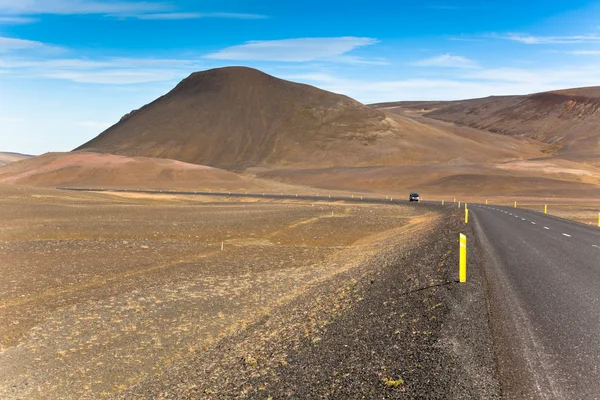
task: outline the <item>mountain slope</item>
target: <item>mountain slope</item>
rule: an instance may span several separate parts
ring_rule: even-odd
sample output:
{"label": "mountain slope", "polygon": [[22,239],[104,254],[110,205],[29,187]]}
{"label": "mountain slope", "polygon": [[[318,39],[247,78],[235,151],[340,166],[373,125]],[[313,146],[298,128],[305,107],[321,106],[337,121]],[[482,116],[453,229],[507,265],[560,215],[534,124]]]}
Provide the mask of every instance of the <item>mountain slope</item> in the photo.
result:
{"label": "mountain slope", "polygon": [[0,152],[0,166],[6,165],[13,162],[28,158],[33,157],[33,156],[23,154],[7,152]]}
{"label": "mountain slope", "polygon": [[318,89],[314,87],[282,80],[253,69],[238,67],[230,67],[194,73],[163,97],[127,115],[118,123],[76,150],[128,155],[166,158],[227,169],[242,170],[251,167],[327,167],[341,165],[399,165],[443,162],[455,159],[492,160],[518,159],[542,154],[536,148],[507,140],[505,145],[491,145],[462,138],[451,133],[369,107],[347,97]]}
{"label": "mountain slope", "polygon": [[83,152],[76,153],[47,153],[37,157],[15,162],[0,168],[0,183],[47,187],[67,186],[71,187],[142,188],[170,189],[174,188],[221,189],[242,189],[256,186],[251,179],[245,178],[230,172],[214,168],[170,160],[139,157],[130,157]]}
{"label": "mountain slope", "polygon": [[524,96],[493,96],[487,98],[447,102],[405,102],[376,104],[375,108],[398,112],[419,110],[426,112],[424,116],[506,135],[525,137],[554,145],[558,151],[558,155],[567,158],[584,160],[597,158],[600,152],[600,87],[588,87],[540,93]]}

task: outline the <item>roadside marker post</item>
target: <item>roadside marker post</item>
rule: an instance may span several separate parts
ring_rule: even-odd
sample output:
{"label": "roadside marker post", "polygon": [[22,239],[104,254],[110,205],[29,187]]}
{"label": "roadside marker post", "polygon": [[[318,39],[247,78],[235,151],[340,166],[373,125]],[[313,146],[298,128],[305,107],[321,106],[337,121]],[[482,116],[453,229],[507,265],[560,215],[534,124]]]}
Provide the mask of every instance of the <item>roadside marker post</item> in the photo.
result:
{"label": "roadside marker post", "polygon": [[444,200],[441,201],[442,207],[444,204]]}
{"label": "roadside marker post", "polygon": [[459,200],[458,204],[458,208],[460,208],[461,203]]}
{"label": "roadside marker post", "polygon": [[466,202],[464,205],[465,210],[469,209],[468,208],[468,204]]}
{"label": "roadside marker post", "polygon": [[469,210],[466,207],[465,210],[465,223],[468,223]]}
{"label": "roadside marker post", "polygon": [[459,281],[462,283],[466,282],[466,257],[467,253],[466,242],[466,237],[465,235],[461,233],[460,236],[460,249],[459,272]]}
{"label": "roadside marker post", "polygon": [[517,203],[515,200],[514,204],[514,208],[517,208]]}
{"label": "roadside marker post", "polygon": [[547,205],[544,205],[544,214],[547,214]]}
{"label": "roadside marker post", "polygon": [[488,205],[488,200],[487,198],[485,204]]}
{"label": "roadside marker post", "polygon": [[599,212],[598,219],[598,227],[600,227],[600,214]]}

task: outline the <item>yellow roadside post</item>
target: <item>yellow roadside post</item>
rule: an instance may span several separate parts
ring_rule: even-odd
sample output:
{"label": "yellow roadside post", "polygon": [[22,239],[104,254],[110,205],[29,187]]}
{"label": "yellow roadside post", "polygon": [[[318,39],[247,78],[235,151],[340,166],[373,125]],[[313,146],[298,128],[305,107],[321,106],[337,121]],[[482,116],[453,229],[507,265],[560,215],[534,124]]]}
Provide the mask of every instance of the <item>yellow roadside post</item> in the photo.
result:
{"label": "yellow roadside post", "polygon": [[456,202],[456,198],[454,198],[453,202]]}
{"label": "yellow roadside post", "polygon": [[469,210],[466,207],[465,210],[465,223],[468,223]]}
{"label": "yellow roadside post", "polygon": [[547,205],[544,205],[544,214],[547,214]]}
{"label": "yellow roadside post", "polygon": [[458,207],[459,209],[461,204],[459,200],[458,205]]}
{"label": "yellow roadside post", "polygon": [[441,204],[444,205],[444,200],[443,201],[442,199]]}
{"label": "yellow roadside post", "polygon": [[517,208],[517,203],[515,200],[514,204],[514,208]]}
{"label": "yellow roadside post", "polygon": [[488,199],[486,199],[485,204],[488,205]]}
{"label": "yellow roadside post", "polygon": [[464,205],[465,210],[468,209],[468,205],[466,202]]}
{"label": "yellow roadside post", "polygon": [[598,227],[600,227],[600,214],[599,212],[598,219]]}
{"label": "yellow roadside post", "polygon": [[460,244],[459,277],[459,281],[462,283],[466,282],[466,254],[467,250],[466,245],[466,237],[465,235],[461,233],[460,236]]}

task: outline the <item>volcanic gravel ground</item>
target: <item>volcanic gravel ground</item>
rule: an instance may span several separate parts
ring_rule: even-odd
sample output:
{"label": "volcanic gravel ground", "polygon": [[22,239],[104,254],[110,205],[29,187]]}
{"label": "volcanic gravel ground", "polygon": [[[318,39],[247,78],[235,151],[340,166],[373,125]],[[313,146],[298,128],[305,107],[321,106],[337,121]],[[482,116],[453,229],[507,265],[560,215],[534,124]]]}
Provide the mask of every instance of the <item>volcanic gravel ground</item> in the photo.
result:
{"label": "volcanic gravel ground", "polygon": [[461,222],[462,212],[447,209],[443,219],[427,228],[420,226],[409,229],[402,235],[385,239],[378,253],[358,266],[316,283],[295,299],[273,310],[261,319],[214,344],[196,351],[191,359],[173,365],[119,394],[120,398],[195,398],[218,399],[241,398],[264,399],[368,398],[383,399],[491,399],[500,398],[487,311],[476,254],[470,254],[469,283],[457,284],[458,231],[471,232]]}
{"label": "volcanic gravel ground", "polygon": [[[391,265],[395,255],[427,238],[441,210],[421,205],[367,205],[335,203],[207,203],[178,198],[127,199],[108,195],[83,194],[0,186],[0,274],[0,399],[48,398],[53,399],[77,399],[107,397],[158,397],[162,390],[169,397],[238,397],[245,391],[251,396],[255,386],[287,362],[287,353],[327,338],[327,326],[346,314],[371,292],[371,283],[363,277]],[[403,275],[413,276],[404,290],[438,279],[428,271],[408,267]]]}

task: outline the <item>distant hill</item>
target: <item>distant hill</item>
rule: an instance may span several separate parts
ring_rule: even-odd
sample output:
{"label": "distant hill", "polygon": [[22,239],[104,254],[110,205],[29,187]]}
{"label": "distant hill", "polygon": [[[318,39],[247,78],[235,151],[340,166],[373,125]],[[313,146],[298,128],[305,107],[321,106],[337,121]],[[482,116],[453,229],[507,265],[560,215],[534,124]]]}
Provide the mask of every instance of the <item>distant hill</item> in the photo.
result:
{"label": "distant hill", "polygon": [[559,155],[566,158],[582,160],[596,160],[600,155],[600,87],[587,87],[532,94],[525,96],[494,96],[486,98],[458,101],[442,102],[408,102],[386,103],[372,105],[377,109],[383,109],[401,114],[420,110],[424,116],[505,135],[525,137],[554,145]]}
{"label": "distant hill", "polygon": [[233,190],[256,187],[252,180],[224,170],[171,160],[121,156],[83,152],[77,153],[50,153],[9,164],[0,168],[0,183],[47,187],[67,186],[72,187],[117,188],[149,188],[164,189],[187,188],[225,190],[229,189]]}
{"label": "distant hill", "polygon": [[166,158],[238,171],[253,167],[279,168],[284,167],[306,168],[339,166],[390,165],[402,165],[444,162],[460,158],[476,161],[518,159],[542,154],[531,146],[509,140],[472,140],[364,105],[350,98],[306,85],[282,80],[253,69],[240,67],[229,67],[195,73],[178,84],[171,92],[151,103],[126,115],[119,122],[76,150],[126,155]]}
{"label": "distant hill", "polygon": [[1,166],[17,161],[28,158],[32,157],[34,156],[24,154],[8,152],[0,152],[0,166]]}

